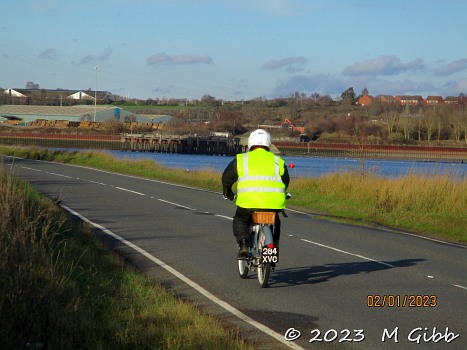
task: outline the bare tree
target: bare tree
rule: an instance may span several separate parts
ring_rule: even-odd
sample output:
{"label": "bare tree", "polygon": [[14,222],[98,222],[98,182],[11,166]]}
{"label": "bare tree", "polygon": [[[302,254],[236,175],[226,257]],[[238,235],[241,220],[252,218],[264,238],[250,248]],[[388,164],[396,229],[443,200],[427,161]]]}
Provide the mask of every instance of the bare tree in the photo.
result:
{"label": "bare tree", "polygon": [[429,143],[436,127],[436,112],[435,108],[426,111],[424,115],[425,126],[426,128],[427,140]]}
{"label": "bare tree", "polygon": [[386,128],[388,132],[388,138],[392,138],[392,135],[395,130],[397,124],[399,120],[399,116],[397,112],[393,110],[389,110],[383,114],[383,118],[386,124]]}
{"label": "bare tree", "polygon": [[458,142],[460,141],[462,130],[462,114],[461,110],[454,110],[450,115],[448,119],[449,119],[450,124],[454,138],[455,141]]}

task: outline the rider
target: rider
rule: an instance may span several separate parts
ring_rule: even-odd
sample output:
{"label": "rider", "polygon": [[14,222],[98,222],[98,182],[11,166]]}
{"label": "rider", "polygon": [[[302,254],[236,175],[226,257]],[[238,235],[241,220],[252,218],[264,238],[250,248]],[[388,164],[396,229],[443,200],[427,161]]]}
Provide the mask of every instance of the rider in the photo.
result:
{"label": "rider", "polygon": [[[238,258],[243,259],[247,257],[249,249],[249,228],[252,221],[252,213],[256,210],[269,210],[279,212],[285,208],[286,192],[290,179],[287,168],[282,158],[270,152],[272,137],[268,132],[262,129],[257,129],[251,133],[248,139],[248,152],[239,154],[230,163],[222,174],[223,196],[231,200],[235,198],[232,186],[237,182],[236,212],[233,221],[233,233],[239,246]],[[274,243],[277,248],[280,237],[280,217],[276,213],[275,226],[273,237]]]}

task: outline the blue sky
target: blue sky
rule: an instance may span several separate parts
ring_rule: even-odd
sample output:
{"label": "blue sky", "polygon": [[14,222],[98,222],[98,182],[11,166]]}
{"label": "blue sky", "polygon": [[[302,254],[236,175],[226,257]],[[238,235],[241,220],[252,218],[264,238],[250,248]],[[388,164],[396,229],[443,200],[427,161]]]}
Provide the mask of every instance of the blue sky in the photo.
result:
{"label": "blue sky", "polygon": [[383,94],[396,95],[406,94],[456,96],[467,91],[467,0],[165,0],[79,0],[7,0],[0,3],[0,88],[24,88],[29,80],[47,89],[103,89],[130,98],[177,98],[200,99],[205,93],[219,99],[234,100],[288,96],[297,91],[308,96],[313,93],[335,97],[351,86],[358,95],[366,87],[371,95]]}

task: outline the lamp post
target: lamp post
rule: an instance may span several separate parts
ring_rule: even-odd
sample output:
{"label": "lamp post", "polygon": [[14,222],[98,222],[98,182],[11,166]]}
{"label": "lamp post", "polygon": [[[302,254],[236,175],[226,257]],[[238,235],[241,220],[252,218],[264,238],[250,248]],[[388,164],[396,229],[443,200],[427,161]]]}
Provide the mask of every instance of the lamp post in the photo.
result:
{"label": "lamp post", "polygon": [[95,92],[94,109],[94,123],[96,120],[97,103],[97,79],[99,66],[95,66],[96,77],[95,88]]}

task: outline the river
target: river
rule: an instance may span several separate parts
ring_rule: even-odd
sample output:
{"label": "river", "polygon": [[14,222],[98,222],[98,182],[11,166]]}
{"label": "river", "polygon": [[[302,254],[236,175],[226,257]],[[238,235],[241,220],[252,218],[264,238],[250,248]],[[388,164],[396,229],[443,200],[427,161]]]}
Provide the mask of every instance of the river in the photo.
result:
{"label": "river", "polygon": [[[412,173],[427,176],[443,175],[448,174],[456,178],[463,179],[467,177],[467,164],[458,162],[435,162],[400,160],[377,160],[365,159],[365,173],[383,177],[394,178],[400,177]],[[225,156],[193,155],[161,153],[118,151],[104,151],[117,159],[132,159],[130,160],[151,159],[165,167],[188,170],[186,171],[207,169],[221,173],[233,158]],[[284,156],[283,159],[289,168],[289,172],[292,177],[319,177],[333,172],[346,171],[360,173],[362,172],[361,159],[330,157],[310,157]]]}

